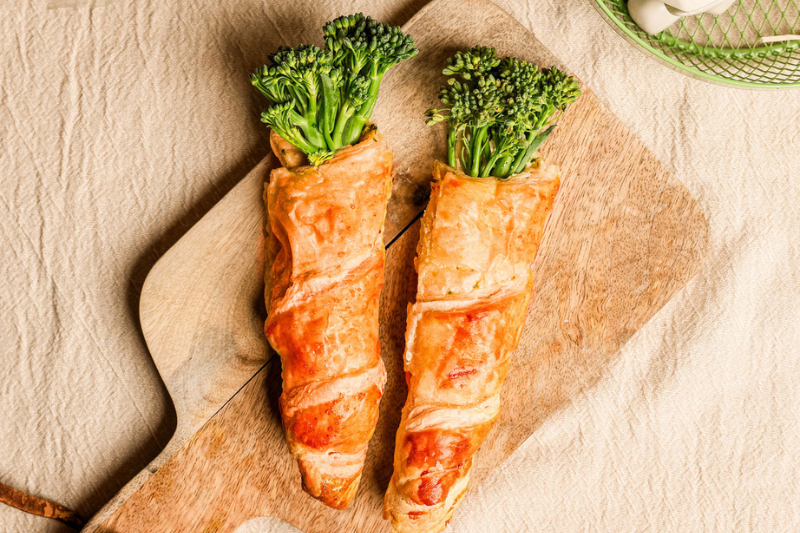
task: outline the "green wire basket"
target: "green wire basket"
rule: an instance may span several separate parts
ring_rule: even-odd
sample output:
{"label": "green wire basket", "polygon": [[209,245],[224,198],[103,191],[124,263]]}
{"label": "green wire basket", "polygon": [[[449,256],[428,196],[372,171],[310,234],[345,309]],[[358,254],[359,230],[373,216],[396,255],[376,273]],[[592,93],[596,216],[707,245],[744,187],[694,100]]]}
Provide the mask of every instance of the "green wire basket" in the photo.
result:
{"label": "green wire basket", "polygon": [[741,0],[720,16],[705,14],[685,17],[659,34],[651,36],[639,28],[628,12],[626,0],[595,0],[599,9],[622,35],[652,53],[669,66],[699,79],[747,88],[779,88],[800,87],[800,39],[766,44],[760,38],[782,35],[797,35],[800,28],[800,0]]}

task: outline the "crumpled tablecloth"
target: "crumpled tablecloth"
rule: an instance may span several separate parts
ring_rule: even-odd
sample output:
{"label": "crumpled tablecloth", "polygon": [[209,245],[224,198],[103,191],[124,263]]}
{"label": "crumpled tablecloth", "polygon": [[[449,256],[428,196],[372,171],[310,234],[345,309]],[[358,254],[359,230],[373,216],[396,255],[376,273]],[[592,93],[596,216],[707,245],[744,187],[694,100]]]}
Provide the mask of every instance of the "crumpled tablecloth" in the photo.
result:
{"label": "crumpled tablecloth", "polygon": [[[268,151],[266,132],[253,117],[262,104],[244,77],[269,52],[260,45],[267,37],[295,45],[310,38],[325,20],[359,9],[395,24],[404,23],[426,0],[288,1],[26,0],[0,3],[0,247],[0,481],[91,515],[167,443],[176,419],[138,328],[138,297],[144,277],[155,261]],[[660,532],[792,532],[800,530],[800,151],[800,90],[768,92],[745,91],[698,82],[661,66],[621,39],[602,19],[589,0],[498,0],[599,96],[691,190],[706,213],[710,227],[710,250],[702,272],[627,344],[600,384],[546,422],[495,474],[463,502],[449,531]],[[26,533],[70,531],[60,524],[0,506],[0,531]],[[250,533],[293,530],[266,520],[245,526]]]}

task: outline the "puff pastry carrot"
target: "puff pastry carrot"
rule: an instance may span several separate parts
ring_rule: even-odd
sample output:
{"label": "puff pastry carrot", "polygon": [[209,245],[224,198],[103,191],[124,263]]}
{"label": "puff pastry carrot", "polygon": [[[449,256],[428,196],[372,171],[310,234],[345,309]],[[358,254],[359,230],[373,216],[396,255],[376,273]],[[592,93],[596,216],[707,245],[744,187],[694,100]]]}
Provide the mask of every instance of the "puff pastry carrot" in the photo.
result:
{"label": "puff pastry carrot", "polygon": [[[380,135],[371,130],[355,145],[339,151],[319,167],[278,168],[272,171],[266,195],[269,217],[269,246],[272,263],[266,282],[267,319],[265,329],[268,340],[282,359],[283,392],[279,404],[289,450],[298,461],[305,491],[332,507],[342,509],[352,501],[360,478],[368,443],[377,421],[379,403],[386,378],[378,337],[378,306],[384,267],[383,223],[392,183],[392,157]],[[285,148],[280,157],[287,163],[295,154]],[[281,140],[273,138],[273,146],[281,146]]]}
{"label": "puff pastry carrot", "polygon": [[409,392],[396,439],[394,470],[385,499],[384,513],[396,532],[437,532],[443,530],[467,488],[473,458],[500,412],[500,389],[507,373],[511,354],[519,342],[531,293],[532,280],[531,266],[559,185],[559,176],[556,167],[537,168],[503,181],[492,178],[474,178],[436,162],[431,199],[422,221],[417,263],[419,277],[416,301],[409,310],[404,361]]}
{"label": "puff pastry carrot", "polygon": [[430,200],[422,219],[416,264],[418,279],[416,302],[409,306],[404,361],[408,393],[396,439],[393,475],[385,496],[384,513],[397,533],[438,533],[444,529],[467,488],[474,455],[486,438],[500,412],[500,390],[508,371],[511,355],[519,342],[533,285],[532,264],[560,183],[558,168],[533,159],[538,147],[552,130],[548,123],[579,94],[575,81],[552,68],[541,72],[536,66],[514,58],[499,59],[493,49],[478,47],[455,54],[443,73],[452,77],[442,89],[439,98],[447,108],[428,111],[429,123],[449,122],[448,148],[450,165],[435,162]]}
{"label": "puff pastry carrot", "polygon": [[269,56],[270,62],[251,75],[251,81],[273,104],[261,117],[271,129],[270,144],[283,167],[273,170],[265,196],[268,211],[269,255],[265,297],[268,313],[264,333],[281,358],[283,385],[280,409],[289,449],[298,462],[305,491],[332,508],[343,509],[353,500],[359,483],[368,444],[375,427],[386,374],[380,355],[378,332],[378,306],[384,267],[383,225],[392,184],[392,157],[381,135],[367,123],[375,107],[382,78],[392,66],[417,54],[413,40],[399,29],[358,14],[338,18],[324,25],[325,48],[305,44],[295,48],[281,48]]}

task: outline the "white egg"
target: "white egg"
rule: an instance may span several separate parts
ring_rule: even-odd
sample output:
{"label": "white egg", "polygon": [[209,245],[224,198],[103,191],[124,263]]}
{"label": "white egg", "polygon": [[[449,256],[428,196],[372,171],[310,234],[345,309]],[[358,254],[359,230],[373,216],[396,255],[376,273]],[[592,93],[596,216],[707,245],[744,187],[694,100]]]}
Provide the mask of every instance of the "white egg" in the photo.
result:
{"label": "white egg", "polygon": [[656,34],[664,30],[676,22],[683,16],[692,15],[706,12],[716,15],[724,13],[736,0],[669,0],[665,2],[661,0],[628,0],[628,9],[634,21],[648,34]]}

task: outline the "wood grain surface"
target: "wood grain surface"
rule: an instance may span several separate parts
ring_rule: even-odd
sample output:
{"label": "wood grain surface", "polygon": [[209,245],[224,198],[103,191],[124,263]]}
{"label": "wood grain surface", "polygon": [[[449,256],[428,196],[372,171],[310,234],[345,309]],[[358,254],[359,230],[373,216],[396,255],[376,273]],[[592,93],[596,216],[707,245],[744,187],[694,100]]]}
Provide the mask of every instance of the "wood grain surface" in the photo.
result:
{"label": "wood grain surface", "polygon": [[[425,128],[422,112],[435,103],[445,58],[466,45],[481,44],[497,47],[499,55],[513,54],[539,63],[564,67],[528,31],[487,0],[445,0],[436,0],[419,12],[403,29],[415,36],[421,54],[387,74],[374,118],[395,153],[395,183],[386,223],[387,262],[381,312],[382,355],[388,371],[388,383],[357,498],[347,511],[333,511],[302,493],[297,469],[284,441],[276,402],[281,386],[279,361],[270,352],[262,332],[263,213],[261,190],[272,164],[271,157],[262,162],[157,263],[146,282],[141,299],[142,327],[151,353],[175,402],[179,429],[166,450],[89,523],[84,532],[230,532],[250,518],[274,515],[309,533],[328,531],[388,531],[379,511],[391,471],[394,437],[406,391],[401,367],[407,303],[413,298],[416,280],[412,264],[419,232],[416,219],[426,203],[433,159],[444,157],[444,128]],[[692,196],[584,86],[584,94],[568,111],[543,151],[544,160],[562,166],[562,186],[534,266],[537,282],[525,329],[502,394],[503,413],[478,455],[471,476],[475,485],[496,467],[549,416],[581,390],[597,382],[604,367],[626,340],[649,320],[699,270],[706,250],[708,225]]]}

